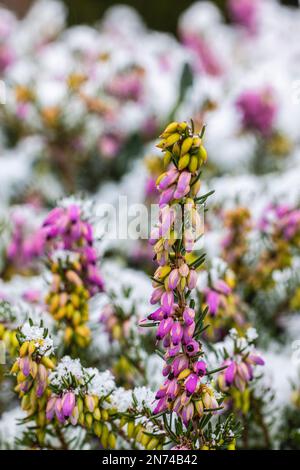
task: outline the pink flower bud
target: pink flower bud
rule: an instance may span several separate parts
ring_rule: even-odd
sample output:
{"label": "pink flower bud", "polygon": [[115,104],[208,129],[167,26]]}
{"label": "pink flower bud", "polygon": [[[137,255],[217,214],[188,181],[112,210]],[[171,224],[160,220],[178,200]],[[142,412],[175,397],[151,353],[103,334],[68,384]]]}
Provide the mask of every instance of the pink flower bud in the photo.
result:
{"label": "pink flower bud", "polygon": [[183,335],[183,329],[181,324],[177,321],[173,323],[173,325],[170,332],[171,339],[174,346],[177,346],[180,342]]}
{"label": "pink flower bud", "polygon": [[168,409],[167,402],[167,401],[166,397],[164,397],[160,399],[157,404],[153,411],[153,413],[154,415],[162,412]]}
{"label": "pink flower bud", "polygon": [[198,375],[191,373],[186,379],[184,383],[185,388],[188,396],[192,395],[197,389],[200,383]]}
{"label": "pink flower bud", "polygon": [[169,317],[170,318],[164,319],[162,320],[159,325],[157,330],[156,337],[159,340],[163,339],[170,331],[172,327],[173,323],[173,319]]}
{"label": "pink flower bud", "polygon": [[163,293],[164,293],[164,289],[161,287],[155,288],[151,296],[150,302],[152,305],[157,303],[161,298]]}
{"label": "pink flower bud", "polygon": [[52,420],[54,415],[56,402],[57,397],[51,397],[47,403],[46,410],[46,418],[50,421]]}
{"label": "pink flower bud", "polygon": [[165,190],[174,183],[177,179],[179,175],[179,174],[178,170],[174,169],[170,169],[166,174],[161,180],[158,185],[158,188],[161,190]]}
{"label": "pink flower bud", "polygon": [[204,375],[205,375],[207,368],[206,363],[203,361],[198,361],[198,362],[194,364],[194,370],[197,375],[201,377]]}
{"label": "pink flower bud", "polygon": [[63,396],[62,401],[62,410],[64,417],[68,417],[71,415],[75,405],[75,396],[73,392],[68,392]]}
{"label": "pink flower bud", "polygon": [[186,307],[183,312],[183,319],[186,326],[189,326],[193,324],[194,322],[195,315],[195,311],[192,308]]}
{"label": "pink flower bud", "polygon": [[174,359],[174,360],[172,364],[172,369],[175,376],[178,376],[184,369],[188,368],[189,362],[188,358],[184,355],[181,355]]}
{"label": "pink flower bud", "polygon": [[172,312],[174,304],[174,296],[173,292],[166,292],[162,295],[161,299],[161,303],[162,309],[165,313],[169,315]]}
{"label": "pink flower bud", "polygon": [[173,269],[169,275],[168,282],[168,287],[173,290],[176,289],[177,286],[180,280],[179,272],[178,269]]}
{"label": "pink flower bud", "polygon": [[159,204],[160,207],[164,205],[165,204],[167,204],[172,200],[175,190],[174,186],[171,186],[171,187],[162,192],[160,197]]}
{"label": "pink flower bud", "polygon": [[194,404],[191,402],[182,408],[181,415],[182,419],[186,427],[189,423],[192,419],[194,414]]}
{"label": "pink flower bud", "polygon": [[165,317],[165,312],[160,308],[158,308],[158,309],[151,313],[147,318],[150,320],[156,321],[160,321],[164,319]]}

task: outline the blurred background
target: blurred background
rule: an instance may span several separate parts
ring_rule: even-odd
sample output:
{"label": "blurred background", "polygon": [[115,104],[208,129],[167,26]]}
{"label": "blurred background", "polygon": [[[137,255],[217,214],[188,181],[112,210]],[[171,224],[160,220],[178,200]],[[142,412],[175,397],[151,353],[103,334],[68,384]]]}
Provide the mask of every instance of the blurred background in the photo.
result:
{"label": "blurred background", "polygon": [[[128,388],[142,384],[153,390],[161,383],[161,364],[153,350],[154,342],[150,332],[141,337],[138,323],[149,314],[150,283],[149,276],[154,270],[152,247],[144,239],[101,239],[103,224],[95,214],[106,203],[118,208],[120,196],[126,196],[128,204],[142,204],[148,208],[158,200],[157,178],[164,171],[161,152],[156,146],[157,138],[171,121],[192,121],[195,133],[206,127],[203,141],[208,154],[199,194],[209,194],[205,219],[205,268],[199,267],[196,299],[200,306],[210,304],[211,310],[206,320],[212,327],[205,338],[209,346],[219,346],[230,337],[233,328],[246,341],[255,340],[265,359],[262,385],[258,390],[250,385],[245,394],[236,389],[233,412],[246,423],[246,434],[239,446],[245,448],[300,448],[300,383],[292,346],[300,337],[300,11],[297,1],[257,0],[190,1],[186,0],[134,0],[126,2],[98,0],[2,0],[0,11],[0,300],[25,307],[11,314],[0,308],[0,339],[5,339],[11,362],[15,356],[15,334],[25,317],[22,312],[34,309],[54,334],[59,351],[66,353],[70,345],[63,333],[63,321],[56,321],[44,300],[49,289],[45,259],[45,239],[40,237],[42,224],[51,209],[76,203],[93,227],[97,259],[107,291],[102,296],[93,296],[83,321],[90,331],[88,349],[81,332],[72,336],[85,363],[113,370],[118,384]],[[20,408],[13,394],[12,380],[0,369],[0,447],[15,438],[19,431],[11,432]],[[188,155],[182,165],[193,173],[195,155]]]}
{"label": "blurred background", "polygon": [[[180,14],[192,4],[196,0],[150,0],[131,0],[122,2],[119,0],[85,0],[84,2],[80,0],[61,0],[68,8],[68,24],[88,23],[92,23],[101,17],[108,7],[122,3],[134,7],[142,16],[147,25],[151,28],[176,33],[178,18]],[[16,12],[21,16],[25,14],[34,0],[2,0],[1,3]],[[226,8],[226,0],[214,0],[212,1],[225,11]],[[298,6],[298,0],[281,0],[282,4],[294,6]]]}

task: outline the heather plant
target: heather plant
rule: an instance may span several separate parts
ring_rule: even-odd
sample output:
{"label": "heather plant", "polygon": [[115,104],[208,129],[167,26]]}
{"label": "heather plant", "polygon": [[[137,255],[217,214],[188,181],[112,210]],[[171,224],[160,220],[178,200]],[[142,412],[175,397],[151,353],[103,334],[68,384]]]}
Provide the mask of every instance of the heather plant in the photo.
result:
{"label": "heather plant", "polygon": [[206,339],[213,342],[220,341],[225,338],[233,327],[240,333],[244,333],[249,325],[248,318],[249,314],[247,306],[242,300],[241,296],[236,291],[236,279],[232,271],[227,269],[224,273],[216,274],[213,268],[208,273],[207,285],[203,290],[199,287],[199,299],[202,303],[204,308],[208,307],[208,313],[205,318],[204,325],[209,326],[204,333]]}
{"label": "heather plant", "polygon": [[[56,450],[86,449],[211,450],[299,448],[299,380],[297,376],[299,345],[300,284],[299,149],[299,11],[288,9],[275,0],[228,0],[220,10],[213,1],[196,2],[178,18],[178,38],[149,30],[134,11],[125,5],[111,8],[96,26],[67,26],[63,3],[56,0],[36,0],[24,19],[0,8],[0,374],[0,448]],[[171,121],[162,133],[155,151],[153,137]],[[108,209],[108,218],[101,216]]]}
{"label": "heather plant", "polygon": [[44,221],[40,236],[44,239],[48,253],[48,265],[52,274],[52,278],[50,290],[46,298],[46,303],[50,313],[56,321],[63,325],[64,341],[67,348],[75,346],[82,348],[86,348],[91,339],[91,334],[87,325],[88,319],[88,301],[90,297],[103,290],[103,281],[97,266],[97,254],[94,247],[93,230],[91,225],[84,218],[81,207],[72,203],[68,208],[59,207],[52,210]]}
{"label": "heather plant", "polygon": [[[204,128],[200,134],[194,134],[193,127],[184,122],[173,122],[167,126],[158,145],[164,153],[164,162],[166,171],[159,176],[156,183],[160,194],[159,203],[160,209],[158,226],[153,229],[150,242],[153,246],[155,258],[158,265],[153,277],[153,293],[151,297],[151,304],[159,304],[158,308],[148,316],[149,323],[140,325],[157,327],[156,336],[157,342],[162,341],[162,349],[158,349],[165,363],[163,369],[164,382],[156,394],[157,403],[154,409],[154,414],[164,414],[166,424],[167,416],[176,415],[176,429],[177,433],[185,427],[184,438],[179,436],[179,448],[212,448],[220,446],[220,442],[210,442],[203,431],[211,417],[222,409],[222,396],[218,395],[209,379],[215,372],[209,370],[199,338],[204,329],[203,322],[207,309],[196,313],[195,302],[191,295],[197,284],[197,270],[204,262],[204,255],[194,258],[192,254],[195,243],[202,234],[197,216],[200,217],[196,207],[199,202],[204,203],[208,195],[197,197],[200,186],[200,168],[206,162],[207,156],[203,142]],[[183,220],[179,236],[173,232],[176,225],[175,203],[183,209],[187,204],[192,212],[191,217]],[[230,444],[224,439],[223,445]]]}

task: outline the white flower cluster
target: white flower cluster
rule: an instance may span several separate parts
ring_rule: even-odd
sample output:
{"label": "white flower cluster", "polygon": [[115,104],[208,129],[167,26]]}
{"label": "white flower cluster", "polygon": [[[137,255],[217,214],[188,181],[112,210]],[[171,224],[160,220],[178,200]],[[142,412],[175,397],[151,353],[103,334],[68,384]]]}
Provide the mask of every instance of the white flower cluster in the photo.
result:
{"label": "white flower cluster", "polygon": [[33,341],[37,349],[41,355],[48,356],[52,355],[54,353],[54,349],[53,340],[48,336],[47,331],[44,327],[39,327],[33,325],[27,322],[21,327],[21,332],[23,336],[23,341]]}

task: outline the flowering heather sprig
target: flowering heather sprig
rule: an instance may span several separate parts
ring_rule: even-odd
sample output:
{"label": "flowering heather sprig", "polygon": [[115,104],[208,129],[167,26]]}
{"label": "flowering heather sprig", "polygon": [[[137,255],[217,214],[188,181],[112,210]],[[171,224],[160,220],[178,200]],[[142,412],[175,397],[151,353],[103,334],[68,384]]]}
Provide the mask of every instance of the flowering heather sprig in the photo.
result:
{"label": "flowering heather sprig", "polygon": [[255,376],[255,366],[263,366],[265,363],[263,359],[255,350],[253,344],[257,336],[256,331],[252,328],[247,330],[245,337],[240,337],[235,329],[230,330],[230,352],[226,346],[224,349],[225,359],[222,365],[227,367],[219,373],[217,381],[219,388],[222,392],[227,393],[230,398],[229,402],[232,401],[232,405],[235,409],[240,410],[245,414],[248,412],[250,404],[250,384]]}
{"label": "flowering heather sprig", "polygon": [[74,344],[82,348],[86,347],[90,341],[90,331],[86,324],[88,320],[88,301],[90,297],[103,290],[104,284],[97,266],[97,254],[94,245],[92,225],[85,221],[80,207],[73,204],[66,208],[59,207],[51,211],[44,222],[41,231],[47,241],[49,256],[49,266],[53,275],[51,287],[46,299],[49,311],[58,322],[65,324],[64,340],[67,346]]}
{"label": "flowering heather sprig", "polygon": [[50,376],[50,386],[52,393],[48,400],[46,410],[46,416],[48,421],[55,420],[62,425],[71,424],[74,426],[79,425],[89,430],[99,437],[104,448],[115,448],[116,438],[109,423],[110,411],[107,406],[109,402],[109,396],[115,388],[115,384],[113,376],[108,372],[101,373],[96,369],[87,369],[82,366],[79,359],[74,360],[66,355],[60,362],[57,367]]}
{"label": "flowering heather sprig", "polygon": [[114,345],[115,354],[110,353],[110,361],[112,364],[112,370],[118,381],[124,385],[132,387],[137,376],[145,378],[145,358],[141,351],[141,347],[138,347],[140,338],[132,328],[132,319],[136,320],[135,311],[135,306],[126,310],[116,302],[116,299],[111,299],[111,303],[105,304],[101,312],[100,321],[104,326],[105,330],[109,337],[109,341]]}
{"label": "flowering heather sprig", "polygon": [[84,368],[81,364],[79,359],[74,360],[65,355],[50,376],[50,386],[52,393],[48,400],[46,412],[47,420],[65,426],[70,425],[83,427],[98,437],[103,448],[115,449],[117,437],[126,442],[134,442],[150,450],[158,447],[163,441],[165,434],[149,421],[147,409],[148,402],[153,400],[153,394],[145,387],[139,387],[133,390],[127,390],[116,387],[114,377],[109,371],[101,372],[93,368]]}
{"label": "flowering heather sprig", "polygon": [[[197,341],[196,316],[193,301],[187,303],[190,292],[196,287],[197,277],[196,268],[200,266],[204,260],[203,256],[189,263],[189,254],[193,251],[194,243],[201,234],[192,227],[196,217],[197,194],[200,186],[200,168],[207,158],[206,151],[202,143],[202,135],[194,135],[192,129],[186,122],[180,123],[174,122],[167,126],[158,145],[165,153],[164,160],[167,171],[157,178],[157,187],[161,194],[159,202],[160,210],[158,227],[154,228],[150,242],[154,247],[155,259],[159,265],[153,277],[154,290],[150,301],[153,305],[159,302],[159,307],[147,317],[157,325],[156,339],[161,342],[165,349],[163,374],[166,380],[156,394],[157,403],[154,410],[154,415],[172,410],[181,418],[186,427],[191,423],[199,423],[205,411],[215,412],[220,408],[212,387],[203,381],[203,377],[207,372],[207,366],[202,357],[201,344]],[[180,222],[182,239],[174,235],[176,216],[174,210],[176,204],[183,208],[187,203],[192,210],[191,223]]]}
{"label": "flowering heather sprig", "polygon": [[242,125],[245,130],[255,131],[262,135],[264,138],[270,137],[274,129],[274,123],[277,113],[277,106],[273,95],[273,91],[269,88],[256,91],[246,91],[237,99],[236,106],[241,113]]}
{"label": "flowering heather sprig", "polygon": [[290,244],[299,248],[300,244],[300,210],[297,208],[293,208],[285,204],[277,205],[271,204],[264,212],[264,214],[259,223],[259,227],[261,231],[272,236],[274,242],[281,240],[284,240],[290,243]]}
{"label": "flowering heather sprig", "polygon": [[214,281],[210,279],[207,287],[203,289],[203,308],[208,307],[208,315],[205,317],[204,324],[212,326],[206,330],[204,334],[207,339],[215,341],[220,341],[227,335],[230,329],[235,328],[241,333],[247,328],[245,313],[246,306],[242,302],[238,294],[234,293],[235,279],[232,275],[226,273],[223,279],[219,278]]}
{"label": "flowering heather sprig", "polygon": [[35,421],[36,425],[36,436],[40,444],[42,444],[45,436],[46,417],[45,413],[47,400],[50,392],[48,387],[49,379],[49,373],[55,366],[53,359],[54,348],[52,339],[48,335],[48,330],[41,325],[36,326],[30,321],[23,325],[17,335],[19,343],[19,356],[12,366],[11,373],[16,376],[17,383],[15,390],[18,394],[21,401],[21,406],[31,420]]}
{"label": "flowering heather sprig", "polygon": [[248,282],[254,289],[268,289],[274,287],[274,278],[273,273],[277,270],[283,270],[292,266],[294,255],[299,253],[300,243],[300,210],[297,208],[293,208],[286,205],[277,205],[271,204],[264,212],[264,214],[258,224],[258,228],[262,237],[265,241],[264,248],[261,252],[254,270],[250,274]]}
{"label": "flowering heather sprig", "polygon": [[39,231],[36,231],[36,227],[33,226],[32,221],[37,217],[38,212],[35,208],[28,205],[24,205],[14,209],[11,214],[11,223],[12,227],[11,232],[11,238],[6,250],[6,264],[3,275],[5,277],[9,277],[16,272],[24,274],[29,274],[37,270],[37,261],[43,253],[44,247],[44,240]]}
{"label": "flowering heather sprig", "polygon": [[248,274],[247,269],[244,263],[244,257],[247,252],[249,246],[248,239],[248,235],[252,228],[251,215],[249,210],[244,207],[238,207],[228,211],[224,215],[224,225],[227,230],[227,233],[225,237],[222,241],[222,257],[227,263],[239,280],[240,279],[244,279]]}
{"label": "flowering heather sprig", "polygon": [[15,318],[14,313],[11,306],[9,302],[5,301],[0,301],[0,341],[4,342],[5,346],[11,357],[15,357],[17,351],[19,346],[19,342],[17,336],[17,331],[14,324],[15,322]]}

